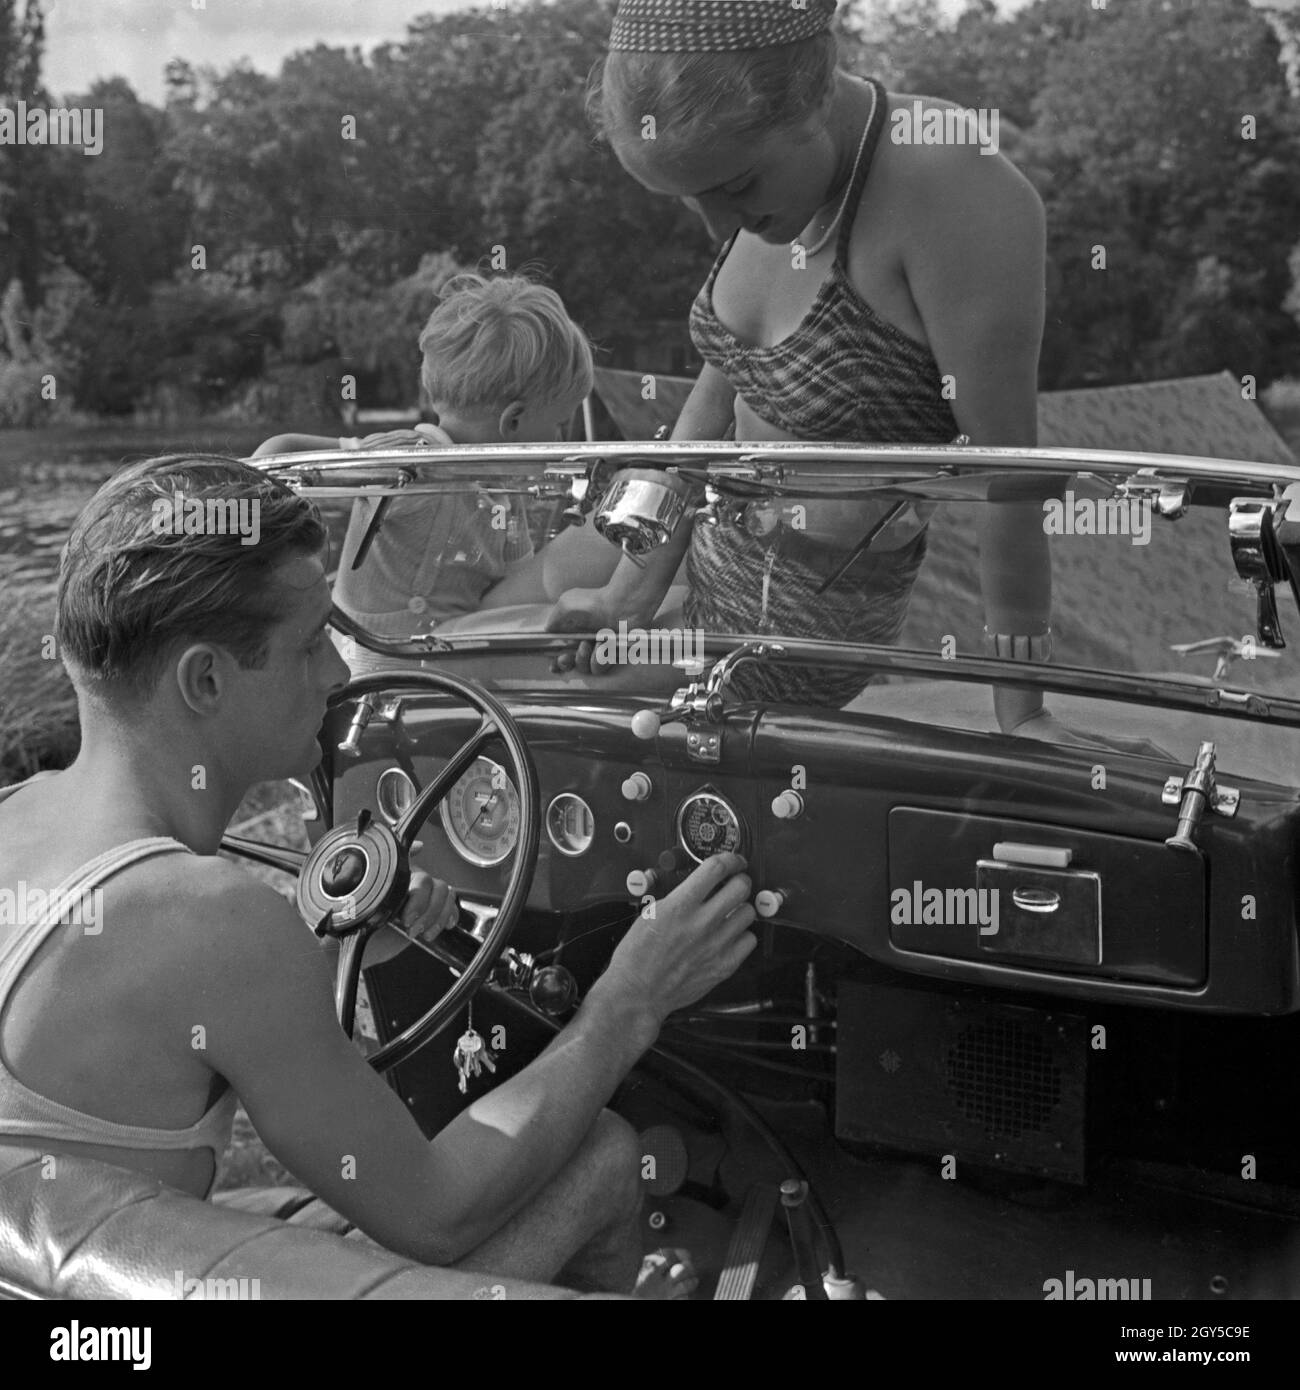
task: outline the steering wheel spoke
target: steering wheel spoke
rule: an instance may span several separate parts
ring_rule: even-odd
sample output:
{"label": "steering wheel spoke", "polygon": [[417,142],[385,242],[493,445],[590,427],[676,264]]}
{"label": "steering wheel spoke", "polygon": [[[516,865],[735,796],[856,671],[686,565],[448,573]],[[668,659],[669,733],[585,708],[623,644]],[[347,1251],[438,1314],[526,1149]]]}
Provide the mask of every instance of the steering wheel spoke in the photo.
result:
{"label": "steering wheel spoke", "polygon": [[459,779],[474,762],[490,739],[499,733],[497,722],[491,715],[484,714],[476,731],[456,752],[395,825],[394,832],[398,840],[408,852],[420,827],[435,807],[442,802]]}
{"label": "steering wheel spoke", "polygon": [[222,836],[221,848],[240,857],[285,871],[296,876],[300,872],[308,857],[308,851],[267,844],[231,834]]}

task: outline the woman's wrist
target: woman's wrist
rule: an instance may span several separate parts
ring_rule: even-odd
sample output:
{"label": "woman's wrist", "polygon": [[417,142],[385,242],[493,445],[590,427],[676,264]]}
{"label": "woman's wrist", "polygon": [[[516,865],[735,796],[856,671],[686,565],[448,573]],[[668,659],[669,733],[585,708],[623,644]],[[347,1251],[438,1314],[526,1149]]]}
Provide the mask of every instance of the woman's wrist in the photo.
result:
{"label": "woman's wrist", "polygon": [[1019,632],[995,631],[986,626],[983,631],[984,650],[986,655],[1011,660],[1046,663],[1052,659],[1054,646],[1052,630],[1049,623],[1033,624],[1028,631]]}

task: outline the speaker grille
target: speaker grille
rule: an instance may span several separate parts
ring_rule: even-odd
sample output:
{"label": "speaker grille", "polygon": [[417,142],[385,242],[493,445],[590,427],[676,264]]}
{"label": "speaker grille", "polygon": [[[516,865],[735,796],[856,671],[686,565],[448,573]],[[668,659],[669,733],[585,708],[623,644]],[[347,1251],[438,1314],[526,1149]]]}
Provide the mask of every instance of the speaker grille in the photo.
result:
{"label": "speaker grille", "polygon": [[1085,1179],[1088,1024],[1081,1015],[1010,1004],[974,994],[846,980],[840,982],[836,1066],[836,1133],[841,1139],[936,1157],[951,1155],[968,1163],[1080,1182]]}
{"label": "speaker grille", "polygon": [[966,1118],[982,1127],[992,1138],[1013,1139],[1048,1128],[1061,1095],[1061,1074],[1043,1037],[1011,1019],[995,1019],[965,1027],[947,1047],[945,1074],[947,1089]]}

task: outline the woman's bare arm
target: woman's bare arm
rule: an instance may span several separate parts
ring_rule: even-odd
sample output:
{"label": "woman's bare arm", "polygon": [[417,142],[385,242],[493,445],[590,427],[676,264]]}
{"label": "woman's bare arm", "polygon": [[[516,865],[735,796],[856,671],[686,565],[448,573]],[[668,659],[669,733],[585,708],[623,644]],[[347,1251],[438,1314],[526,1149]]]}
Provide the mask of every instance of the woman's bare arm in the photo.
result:
{"label": "woman's bare arm", "polygon": [[698,376],[686,401],[671,434],[672,440],[714,440],[723,438],[734,417],[736,391],[724,374],[711,364],[706,363]]}
{"label": "woman's bare arm", "polygon": [[[575,588],[561,596],[546,625],[549,631],[579,631],[615,625],[620,618],[633,627],[651,624],[689,547],[694,521],[689,515],[682,520],[668,543],[644,558],[640,565],[623,556],[608,581],[598,588]],[[722,439],[734,418],[735,391],[724,375],[710,364],[705,364],[682,409],[671,436],[673,440]],[[590,653],[582,650],[576,658],[579,669],[589,669]]]}
{"label": "woman's bare arm", "polygon": [[[1045,307],[1045,221],[1041,201],[1029,182],[999,155],[984,156],[975,145],[911,147],[914,164],[908,184],[908,224],[916,233],[904,240],[905,274],[941,373],[953,379],[953,410],[961,430],[977,445],[1035,447],[1037,440],[1037,371]],[[1040,501],[1001,500],[982,509],[980,529],[980,576],[987,624],[991,632],[1037,636],[1048,631],[1051,611],[1051,566]],[[1042,694],[997,687],[993,698],[1000,728],[1009,730],[1041,709]]]}

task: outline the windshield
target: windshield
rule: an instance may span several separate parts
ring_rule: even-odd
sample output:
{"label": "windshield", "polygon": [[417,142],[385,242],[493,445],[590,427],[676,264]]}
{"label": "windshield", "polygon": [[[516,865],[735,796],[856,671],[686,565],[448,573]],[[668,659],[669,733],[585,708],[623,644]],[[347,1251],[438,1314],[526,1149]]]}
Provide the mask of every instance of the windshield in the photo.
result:
{"label": "windshield", "polygon": [[[1093,472],[1019,475],[1014,491],[973,471],[958,478],[934,470],[880,495],[890,476],[839,465],[832,479],[708,482],[704,467],[609,469],[591,483],[556,477],[537,467],[419,469],[418,485],[437,490],[318,498],[336,536],[335,604],[357,632],[341,644],[354,673],[445,663],[498,688],[617,691],[665,700],[720,650],[710,637],[764,640],[769,654],[739,667],[728,685],[730,697],[877,715],[992,733],[1004,729],[989,684],[956,679],[967,657],[1161,679],[1193,697],[1182,711],[1103,699],[1081,679],[1044,697],[1050,714],[1080,735],[1078,741],[1191,763],[1201,737],[1225,737],[1244,771],[1290,768],[1295,732],[1223,716],[1250,693],[1300,698],[1300,616],[1287,583],[1265,584],[1264,627],[1247,546],[1234,556],[1229,524],[1234,495],[1247,511],[1271,505],[1270,487],[1207,479],[1161,505],[1157,491],[1121,490]],[[986,634],[986,592],[1019,583],[1016,556],[1043,545],[1050,561],[1050,632]],[[880,645],[929,660],[924,670],[874,670],[843,654]],[[994,566],[980,556],[994,513],[1017,545]],[[556,653],[563,634],[586,635],[595,670]],[[771,654],[773,642],[819,658],[815,666]],[[675,516],[677,544],[657,544]],[[1033,720],[1018,735],[1041,736]]]}

